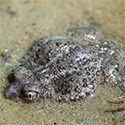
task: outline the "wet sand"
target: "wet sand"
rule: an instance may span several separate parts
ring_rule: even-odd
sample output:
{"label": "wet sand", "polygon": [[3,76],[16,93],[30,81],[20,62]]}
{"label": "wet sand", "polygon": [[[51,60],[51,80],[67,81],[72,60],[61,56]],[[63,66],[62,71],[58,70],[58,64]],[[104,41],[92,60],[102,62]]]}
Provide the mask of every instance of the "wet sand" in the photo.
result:
{"label": "wet sand", "polygon": [[15,102],[4,98],[4,90],[8,82],[6,78],[8,73],[9,73],[18,60],[26,51],[32,44],[34,40],[38,39],[41,37],[51,34],[62,34],[69,28],[73,25],[82,24],[89,24],[89,23],[101,28],[109,38],[113,38],[117,41],[125,48],[125,0],[62,0],[64,1],[58,0],[0,0],[0,54],[2,54],[0,61],[0,125],[39,125],[125,125],[125,111],[114,113],[104,113],[105,110],[124,106],[125,108],[125,103],[119,105],[117,104],[108,104],[107,100],[113,101],[118,100],[125,100],[125,94],[121,95],[120,89],[116,86],[113,87],[109,85],[97,86],[96,92],[94,93],[93,97],[88,97],[85,101],[65,103],[61,103],[53,102],[53,100],[48,100],[40,102],[30,104],[26,104],[21,102]]}

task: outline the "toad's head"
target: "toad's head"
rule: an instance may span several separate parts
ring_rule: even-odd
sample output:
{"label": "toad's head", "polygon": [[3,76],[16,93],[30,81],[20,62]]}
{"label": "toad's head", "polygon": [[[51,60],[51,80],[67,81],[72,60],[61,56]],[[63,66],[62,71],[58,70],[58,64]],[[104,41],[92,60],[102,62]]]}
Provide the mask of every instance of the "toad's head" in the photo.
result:
{"label": "toad's head", "polygon": [[21,66],[20,65],[17,69],[13,70],[9,76],[9,81],[11,81],[11,84],[7,86],[7,88],[5,90],[5,96],[8,98],[16,101],[20,99],[26,102],[36,102],[34,101],[38,100],[40,94],[40,90],[38,85],[35,81],[34,83],[34,78],[32,72]]}

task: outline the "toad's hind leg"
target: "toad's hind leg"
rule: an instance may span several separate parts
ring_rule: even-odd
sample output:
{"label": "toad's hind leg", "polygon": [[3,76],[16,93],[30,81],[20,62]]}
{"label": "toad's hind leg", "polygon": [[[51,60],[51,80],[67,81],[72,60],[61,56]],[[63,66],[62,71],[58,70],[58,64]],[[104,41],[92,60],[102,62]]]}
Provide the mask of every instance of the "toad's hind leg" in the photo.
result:
{"label": "toad's hind leg", "polygon": [[99,46],[101,50],[109,51],[110,55],[117,54],[115,53],[120,54],[122,55],[120,56],[125,56],[125,52],[123,51],[122,46],[121,46],[115,41],[111,39],[103,39],[100,43],[99,41]]}
{"label": "toad's hind leg", "polygon": [[58,94],[57,101],[62,102],[75,101],[80,100],[84,100],[88,95],[92,95],[94,91],[94,85],[88,85],[83,87],[83,85],[79,84],[75,84],[77,85],[72,86],[72,88],[68,89],[70,90],[64,93],[64,94],[61,92]]}
{"label": "toad's hind leg", "polygon": [[67,30],[67,32],[66,32],[68,36],[75,40],[82,41],[86,42],[97,43],[104,38],[104,35],[101,30],[100,31],[97,27],[90,25],[84,25],[86,26],[82,25],[84,26],[77,27]]}

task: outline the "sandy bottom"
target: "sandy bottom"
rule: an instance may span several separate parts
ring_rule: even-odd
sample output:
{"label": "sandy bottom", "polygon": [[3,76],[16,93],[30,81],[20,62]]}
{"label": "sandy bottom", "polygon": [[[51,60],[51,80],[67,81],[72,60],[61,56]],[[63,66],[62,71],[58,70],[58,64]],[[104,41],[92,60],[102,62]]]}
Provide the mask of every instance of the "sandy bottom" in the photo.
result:
{"label": "sandy bottom", "polygon": [[99,27],[106,33],[109,38],[112,38],[119,42],[125,49],[125,0],[62,0],[0,0],[0,51],[2,59],[0,59],[0,125],[58,125],[125,125],[125,111],[118,112],[114,113],[105,113],[105,110],[110,109],[114,109],[120,107],[125,107],[125,103],[121,104],[108,104],[107,100],[113,101],[117,101],[121,100],[125,101],[125,94],[121,95],[120,89],[116,86],[112,87],[110,85],[98,86],[93,96],[88,98],[84,101],[77,102],[73,102],[60,104],[51,100],[48,100],[31,104],[25,104],[21,102],[15,102],[4,98],[4,90],[8,82],[6,78],[11,69],[19,58],[21,57],[32,44],[34,40],[46,35],[51,34],[60,34],[66,31],[71,25],[75,25],[79,23],[86,24],[90,23],[95,25]]}

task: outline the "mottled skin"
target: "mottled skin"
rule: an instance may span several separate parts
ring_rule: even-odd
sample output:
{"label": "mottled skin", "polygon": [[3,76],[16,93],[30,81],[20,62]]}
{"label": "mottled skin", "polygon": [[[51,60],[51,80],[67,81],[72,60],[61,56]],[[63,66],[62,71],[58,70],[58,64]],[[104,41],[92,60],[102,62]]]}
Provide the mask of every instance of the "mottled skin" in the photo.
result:
{"label": "mottled skin", "polygon": [[47,98],[53,98],[58,101],[64,101],[85,99],[86,96],[92,94],[95,89],[96,84],[103,83],[112,83],[117,84],[121,83],[124,79],[124,57],[121,56],[123,52],[117,44],[111,40],[104,39],[104,35],[100,30],[93,26],[85,26],[81,27],[68,30],[65,37],[63,36],[50,36],[42,38],[35,42],[35,43],[23,57],[23,58],[19,60],[19,64],[13,69],[9,76],[11,83],[7,88],[5,92],[7,97],[11,99],[16,100],[21,99],[27,102],[34,102],[40,99]]}

